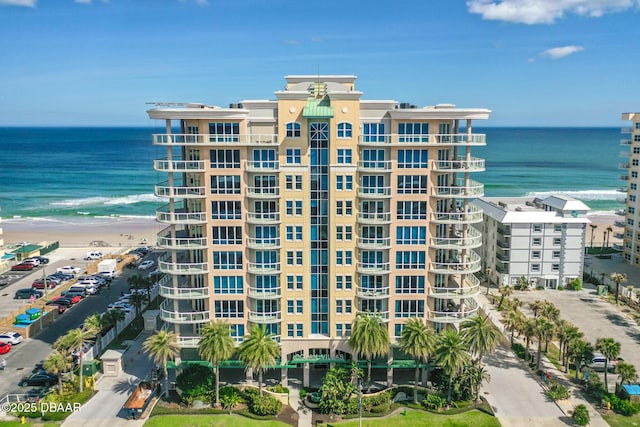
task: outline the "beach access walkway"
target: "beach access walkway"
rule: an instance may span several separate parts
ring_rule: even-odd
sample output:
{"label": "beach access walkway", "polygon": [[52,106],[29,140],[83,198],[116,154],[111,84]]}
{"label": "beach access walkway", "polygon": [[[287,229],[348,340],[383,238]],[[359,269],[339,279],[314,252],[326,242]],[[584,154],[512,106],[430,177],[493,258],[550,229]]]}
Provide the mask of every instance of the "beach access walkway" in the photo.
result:
{"label": "beach access walkway", "polygon": [[144,379],[151,371],[153,364],[142,349],[143,342],[151,334],[143,332],[132,342],[122,356],[123,369],[118,377],[108,377],[102,376],[97,382],[96,387],[97,393],[76,412],[72,413],[61,426],[68,427],[142,427],[147,419],[127,420],[127,412],[123,410],[123,406],[139,382]]}

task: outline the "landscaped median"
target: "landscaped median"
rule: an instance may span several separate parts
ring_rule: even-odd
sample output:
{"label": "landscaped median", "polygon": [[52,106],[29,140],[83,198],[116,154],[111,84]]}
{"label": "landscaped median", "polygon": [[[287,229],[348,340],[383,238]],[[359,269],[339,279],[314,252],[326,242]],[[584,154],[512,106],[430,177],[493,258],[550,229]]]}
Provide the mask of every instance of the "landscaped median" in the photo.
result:
{"label": "landscaped median", "polygon": [[143,425],[146,427],[180,427],[184,426],[201,427],[209,427],[213,425],[217,425],[229,427],[252,427],[256,426],[263,427],[290,427],[290,425],[282,422],[273,420],[263,421],[248,418],[238,415],[165,415],[152,417]]}

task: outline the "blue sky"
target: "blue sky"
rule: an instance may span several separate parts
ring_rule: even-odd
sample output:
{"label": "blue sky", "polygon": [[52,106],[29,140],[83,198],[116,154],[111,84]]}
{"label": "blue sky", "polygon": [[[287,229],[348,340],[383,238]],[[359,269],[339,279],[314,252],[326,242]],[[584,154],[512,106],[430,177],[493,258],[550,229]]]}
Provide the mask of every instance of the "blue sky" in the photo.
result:
{"label": "blue sky", "polygon": [[640,111],[640,0],[414,0],[384,1],[322,0],[0,0],[0,126],[41,126],[98,125],[153,126],[145,113],[148,101],[197,102],[223,106],[246,99],[274,99],[273,92],[283,88],[285,74],[353,74],[359,77],[355,87],[364,93],[363,99],[392,99],[421,106],[446,103],[493,110],[488,126],[621,126],[620,113]]}

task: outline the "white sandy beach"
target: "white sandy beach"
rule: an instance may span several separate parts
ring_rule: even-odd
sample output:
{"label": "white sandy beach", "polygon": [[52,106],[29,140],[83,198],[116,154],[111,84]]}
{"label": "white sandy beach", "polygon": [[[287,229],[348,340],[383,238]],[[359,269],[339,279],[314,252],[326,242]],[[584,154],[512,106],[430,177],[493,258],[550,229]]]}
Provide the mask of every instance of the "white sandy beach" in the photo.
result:
{"label": "white sandy beach", "polygon": [[154,218],[119,218],[115,219],[101,218],[99,219],[90,219],[71,222],[47,219],[17,219],[3,220],[0,226],[3,230],[4,245],[8,247],[20,242],[28,242],[37,244],[43,242],[59,242],[61,247],[88,247],[92,246],[107,247],[124,247],[135,246],[146,243],[155,246],[157,233],[167,226],[156,222]]}

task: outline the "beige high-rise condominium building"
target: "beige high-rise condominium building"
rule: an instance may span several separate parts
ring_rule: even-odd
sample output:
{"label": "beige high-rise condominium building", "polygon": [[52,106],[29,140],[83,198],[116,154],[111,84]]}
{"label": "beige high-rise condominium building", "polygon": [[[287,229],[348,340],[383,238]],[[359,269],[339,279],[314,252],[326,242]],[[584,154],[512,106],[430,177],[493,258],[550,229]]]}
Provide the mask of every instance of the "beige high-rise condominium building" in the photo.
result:
{"label": "beige high-rise condominium building", "polygon": [[620,191],[626,193],[626,197],[620,197],[619,201],[625,203],[625,208],[617,212],[625,217],[615,223],[616,225],[625,228],[623,238],[623,251],[626,262],[636,266],[640,266],[640,201],[638,189],[639,180],[637,175],[640,171],[640,113],[625,113],[621,115],[623,120],[631,122],[631,127],[623,128],[621,133],[629,135],[621,140],[621,145],[629,148],[629,151],[622,151],[620,155],[626,158],[624,162],[620,164],[620,168],[624,170],[624,174],[620,176],[625,185]]}
{"label": "beige high-rise condominium building", "polygon": [[473,297],[479,290],[480,259],[473,250],[481,245],[480,233],[471,225],[482,221],[482,212],[469,201],[483,195],[483,185],[471,178],[473,173],[485,170],[484,160],[472,156],[471,148],[485,145],[485,135],[472,132],[473,121],[489,119],[490,110],[442,104],[422,108],[390,100],[364,100],[355,87],[355,75],[324,75],[316,76],[286,76],[286,89],[275,92],[276,100],[246,100],[227,108],[198,104],[158,104],[148,112],[151,119],[165,120],[165,133],[153,135],[154,144],[167,148],[165,158],[155,162],[155,170],[167,173],[166,181],[157,185],[155,193],[169,202],[157,212],[157,220],[167,225],[158,236],[158,245],[167,251],[158,266],[166,274],[159,289],[165,300],[161,307],[161,320],[179,335],[183,360],[195,354],[200,326],[213,319],[226,320],[239,341],[253,323],[264,325],[280,340],[283,365],[302,361],[350,359],[353,355],[348,343],[352,322],[358,313],[377,313],[387,323],[391,337],[398,337],[408,317],[426,318],[436,329],[457,324],[478,311]]}

